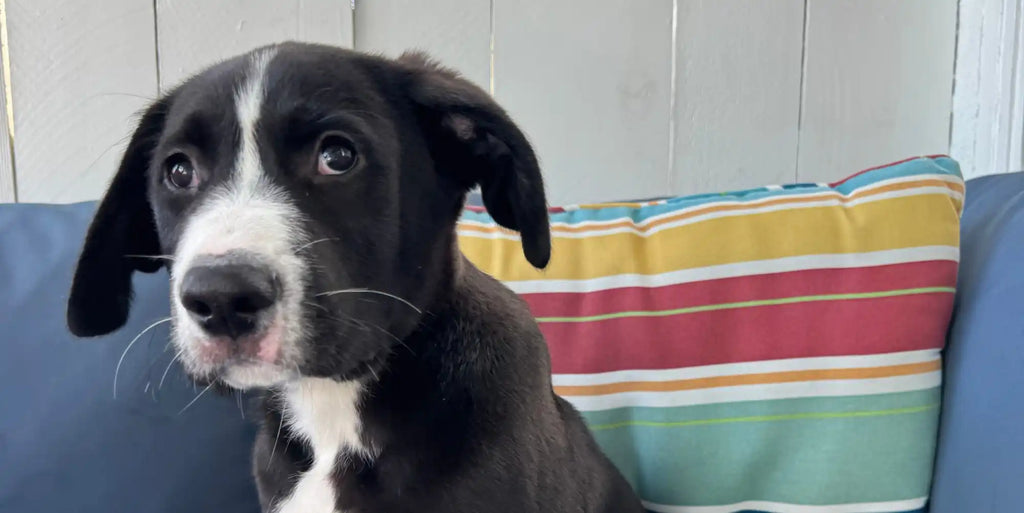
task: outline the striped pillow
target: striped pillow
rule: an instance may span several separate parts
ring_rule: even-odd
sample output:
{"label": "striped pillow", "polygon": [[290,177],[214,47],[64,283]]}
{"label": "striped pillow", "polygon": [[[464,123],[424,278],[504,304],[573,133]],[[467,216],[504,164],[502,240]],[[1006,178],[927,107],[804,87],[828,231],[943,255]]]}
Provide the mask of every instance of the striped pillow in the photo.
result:
{"label": "striped pillow", "polygon": [[475,264],[524,295],[550,344],[555,390],[580,409],[603,448],[638,491],[648,510],[659,512],[713,513],[747,510],[782,512],[902,512],[923,509],[929,490],[940,400],[941,350],[951,314],[959,251],[959,218],[964,188],[957,164],[946,156],[915,159],[865,171],[836,184],[793,185],[643,203],[575,206],[552,210],[553,255],[546,271],[535,271],[523,258],[516,235],[498,227],[480,209],[467,209],[459,226],[461,249]]}

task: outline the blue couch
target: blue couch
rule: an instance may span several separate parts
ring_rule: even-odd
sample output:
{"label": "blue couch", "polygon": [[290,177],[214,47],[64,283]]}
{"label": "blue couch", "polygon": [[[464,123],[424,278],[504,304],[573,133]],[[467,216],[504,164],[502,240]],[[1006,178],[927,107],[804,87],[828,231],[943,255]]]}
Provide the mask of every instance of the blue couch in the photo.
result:
{"label": "blue couch", "polygon": [[[154,513],[190,511],[258,512],[248,453],[258,411],[251,397],[201,396],[171,361],[173,351],[167,349],[167,277],[163,273],[136,276],[137,302],[127,327],[112,335],[93,340],[75,340],[65,329],[63,308],[74,262],[94,204],[65,205],[0,205],[0,512],[121,512]],[[1024,174],[1017,173],[970,180],[962,227],[963,250],[956,313],[949,334],[942,419],[931,511],[937,513],[1024,511]]]}

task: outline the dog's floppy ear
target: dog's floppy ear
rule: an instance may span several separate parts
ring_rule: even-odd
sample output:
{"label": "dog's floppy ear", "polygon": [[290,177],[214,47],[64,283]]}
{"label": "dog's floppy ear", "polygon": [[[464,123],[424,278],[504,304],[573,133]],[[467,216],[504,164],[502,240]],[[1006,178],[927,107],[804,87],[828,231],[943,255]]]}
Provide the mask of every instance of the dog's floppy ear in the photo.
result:
{"label": "dog's floppy ear", "polygon": [[399,60],[411,73],[409,94],[417,109],[419,118],[438,169],[452,177],[467,190],[479,184],[485,207],[494,220],[502,226],[520,232],[525,257],[536,268],[545,268],[550,258],[551,244],[547,207],[541,174],[535,153],[524,135],[488,94],[453,71],[438,66],[420,52],[402,54]]}
{"label": "dog's floppy ear", "polygon": [[168,100],[159,100],[145,111],[126,149],[119,167],[90,225],[74,276],[67,307],[67,322],[71,332],[78,336],[94,336],[106,334],[123,326],[127,320],[132,294],[132,271],[154,272],[162,266],[160,259],[146,257],[160,255],[160,247],[153,214],[147,195],[148,170],[154,149],[163,126]]}

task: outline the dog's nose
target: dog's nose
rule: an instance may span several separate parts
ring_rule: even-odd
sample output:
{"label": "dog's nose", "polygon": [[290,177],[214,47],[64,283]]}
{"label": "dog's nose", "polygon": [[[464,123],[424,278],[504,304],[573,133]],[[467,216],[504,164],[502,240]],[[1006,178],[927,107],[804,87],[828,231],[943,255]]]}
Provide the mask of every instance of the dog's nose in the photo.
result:
{"label": "dog's nose", "polygon": [[257,328],[260,315],[276,302],[279,294],[277,281],[269,268],[260,265],[247,263],[227,263],[196,266],[188,270],[183,278],[180,291],[182,304],[189,314],[210,336],[226,336],[235,339],[251,334]]}

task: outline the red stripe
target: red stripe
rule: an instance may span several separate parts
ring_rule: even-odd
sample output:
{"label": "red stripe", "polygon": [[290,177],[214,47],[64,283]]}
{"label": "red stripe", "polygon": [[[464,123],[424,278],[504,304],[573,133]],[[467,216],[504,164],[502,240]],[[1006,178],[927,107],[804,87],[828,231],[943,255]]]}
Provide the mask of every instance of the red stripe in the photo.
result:
{"label": "red stripe", "polygon": [[957,263],[950,261],[927,261],[860,268],[808,270],[718,279],[648,288],[644,287],[630,287],[583,293],[536,293],[523,295],[536,317],[576,317],[626,311],[654,311],[696,306],[775,298],[825,294],[871,292],[875,291],[938,286],[955,286]]}
{"label": "red stripe", "polygon": [[830,183],[829,187],[834,188],[842,184],[851,179],[876,170],[898,165],[908,162],[921,159],[928,159],[951,158],[947,155],[939,154],[929,155],[912,157],[897,161],[865,169],[836,182]]}
{"label": "red stripe", "polygon": [[938,348],[943,347],[946,329],[952,310],[953,294],[935,293],[918,295],[871,299],[814,302],[786,305],[752,307],[655,318],[628,318],[580,323],[542,323],[541,327],[549,343],[554,373],[593,373],[629,369],[665,369],[692,366],[791,358],[872,354]]}

